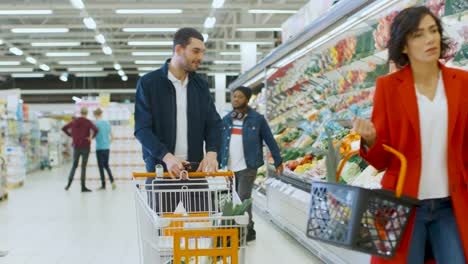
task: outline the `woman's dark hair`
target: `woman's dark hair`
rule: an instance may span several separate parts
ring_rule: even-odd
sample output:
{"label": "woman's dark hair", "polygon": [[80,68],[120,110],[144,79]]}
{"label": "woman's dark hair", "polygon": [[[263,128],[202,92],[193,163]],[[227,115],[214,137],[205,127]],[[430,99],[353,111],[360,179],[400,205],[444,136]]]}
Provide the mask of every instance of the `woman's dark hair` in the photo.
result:
{"label": "woman's dark hair", "polygon": [[185,48],[186,46],[190,44],[191,38],[200,39],[203,43],[204,39],[200,32],[193,28],[180,28],[175,34],[173,41],[173,50],[175,50],[176,45],[180,45]]}
{"label": "woman's dark hair", "polygon": [[430,11],[430,9],[424,6],[417,6],[404,9],[395,17],[391,25],[390,34],[390,39],[388,43],[389,61],[393,61],[400,69],[409,63],[409,59],[407,55],[403,53],[409,35],[417,31],[420,22],[424,16],[429,15],[434,19],[441,37],[441,51],[440,58],[442,58],[449,46],[449,40],[443,37],[443,28],[440,19]]}

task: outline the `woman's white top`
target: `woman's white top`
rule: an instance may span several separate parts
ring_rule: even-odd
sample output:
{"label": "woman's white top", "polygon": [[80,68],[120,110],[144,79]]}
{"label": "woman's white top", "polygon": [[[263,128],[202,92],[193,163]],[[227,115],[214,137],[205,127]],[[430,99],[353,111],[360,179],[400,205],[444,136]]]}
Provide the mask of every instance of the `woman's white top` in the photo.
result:
{"label": "woman's white top", "polygon": [[421,173],[418,197],[420,199],[429,199],[444,198],[450,196],[448,178],[448,164],[447,160],[448,152],[448,106],[442,74],[439,74],[439,79],[436,94],[433,101],[423,95],[416,89],[417,100],[419,116],[421,143],[421,166]]}

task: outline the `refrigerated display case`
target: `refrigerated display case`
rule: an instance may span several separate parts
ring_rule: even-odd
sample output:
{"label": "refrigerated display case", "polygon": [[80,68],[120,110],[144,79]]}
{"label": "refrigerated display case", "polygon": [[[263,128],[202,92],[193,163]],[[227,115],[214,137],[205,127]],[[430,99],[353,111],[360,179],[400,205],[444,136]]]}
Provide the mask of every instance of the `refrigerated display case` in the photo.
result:
{"label": "refrigerated display case", "polygon": [[[251,105],[257,109],[263,110],[282,152],[285,163],[285,173],[279,177],[274,176],[274,170],[267,169],[266,178],[260,180],[253,194],[255,201],[269,217],[324,261],[328,263],[366,263],[370,256],[360,253],[353,252],[308,239],[305,235],[312,180],[326,180],[326,167],[325,158],[329,147],[327,143],[327,130],[332,131],[334,143],[342,157],[359,148],[359,138],[348,130],[353,117],[370,118],[376,78],[396,70],[394,65],[387,62],[388,58],[386,44],[389,38],[389,29],[393,19],[403,8],[413,5],[426,5],[441,18],[444,25],[445,35],[451,39],[451,45],[443,61],[449,66],[467,69],[468,23],[468,8],[466,1],[432,0],[425,1],[406,0],[402,1],[341,1],[302,34],[280,46],[255,67],[242,75],[228,87],[232,89],[241,85],[257,88],[263,86],[260,93],[255,96]],[[379,188],[382,174],[370,167],[358,156],[345,164],[341,182],[367,188]],[[267,161],[272,162],[267,154]]]}

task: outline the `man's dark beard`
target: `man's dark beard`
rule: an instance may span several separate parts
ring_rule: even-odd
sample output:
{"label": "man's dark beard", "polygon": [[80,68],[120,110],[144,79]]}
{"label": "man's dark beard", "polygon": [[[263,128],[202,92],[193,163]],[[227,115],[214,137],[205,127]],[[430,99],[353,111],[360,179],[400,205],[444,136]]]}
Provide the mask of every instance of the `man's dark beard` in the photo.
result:
{"label": "man's dark beard", "polygon": [[245,102],[245,103],[241,105],[238,107],[234,107],[234,110],[243,110],[247,108],[248,106],[248,102]]}

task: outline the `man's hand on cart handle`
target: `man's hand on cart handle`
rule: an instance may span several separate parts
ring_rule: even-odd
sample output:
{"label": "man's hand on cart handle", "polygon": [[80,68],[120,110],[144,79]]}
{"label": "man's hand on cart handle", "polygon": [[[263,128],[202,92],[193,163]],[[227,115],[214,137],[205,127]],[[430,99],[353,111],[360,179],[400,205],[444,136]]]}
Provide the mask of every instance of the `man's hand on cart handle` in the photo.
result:
{"label": "man's hand on cart handle", "polygon": [[361,137],[362,142],[369,148],[370,148],[375,144],[376,140],[376,131],[375,127],[372,122],[368,120],[359,118],[354,118],[353,123],[353,129],[356,133],[360,135]]}
{"label": "man's hand on cart handle", "polygon": [[276,172],[278,177],[282,176],[284,169],[283,164],[279,165],[276,169]]}
{"label": "man's hand on cart handle", "polygon": [[200,164],[197,170],[197,172],[217,172],[219,164],[218,165],[217,157],[217,153],[215,152],[207,152],[204,159],[203,160]]}
{"label": "man's hand on cart handle", "polygon": [[165,163],[168,171],[171,177],[174,178],[177,176],[179,176],[181,171],[184,170],[183,161],[181,161],[175,157],[172,153],[167,153],[163,158],[163,160]]}

